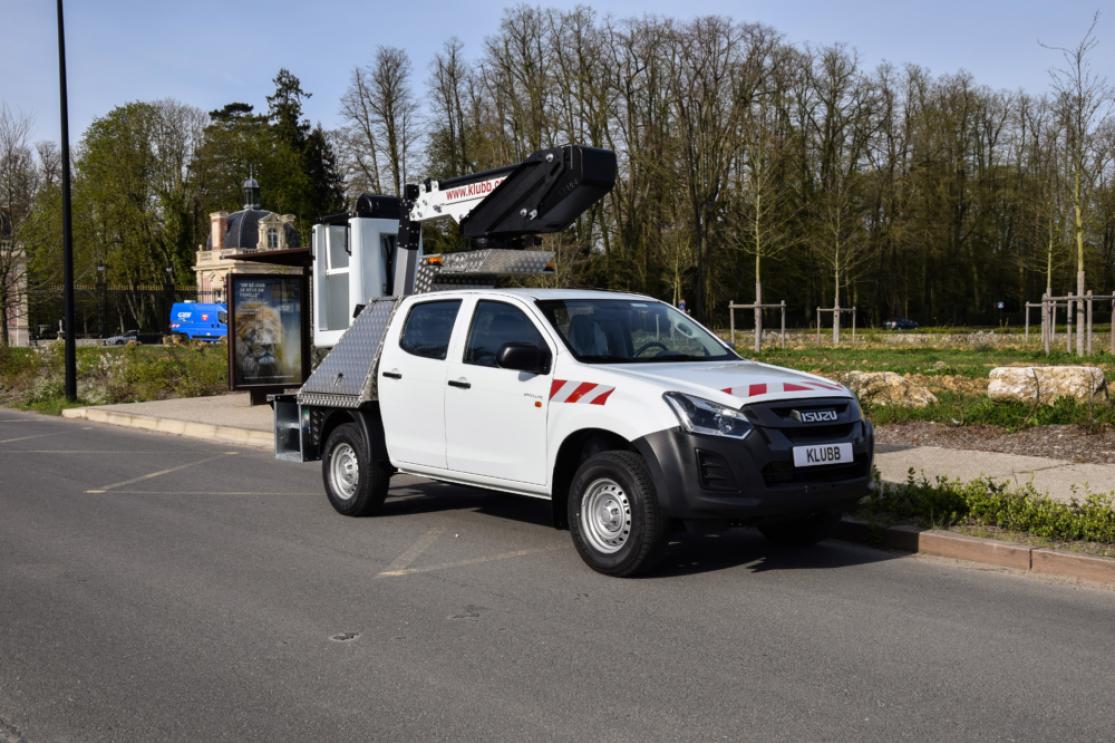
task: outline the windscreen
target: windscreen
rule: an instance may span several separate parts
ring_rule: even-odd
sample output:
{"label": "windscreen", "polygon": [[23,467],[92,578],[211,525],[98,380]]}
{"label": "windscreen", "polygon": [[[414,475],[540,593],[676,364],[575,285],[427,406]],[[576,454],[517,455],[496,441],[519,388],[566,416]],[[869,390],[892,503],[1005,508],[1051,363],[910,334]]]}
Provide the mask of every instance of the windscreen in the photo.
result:
{"label": "windscreen", "polygon": [[687,315],[664,303],[652,300],[600,299],[572,299],[568,300],[543,300],[536,303],[578,361],[589,363],[628,363],[694,361],[720,361],[738,358],[725,344],[692,321]]}

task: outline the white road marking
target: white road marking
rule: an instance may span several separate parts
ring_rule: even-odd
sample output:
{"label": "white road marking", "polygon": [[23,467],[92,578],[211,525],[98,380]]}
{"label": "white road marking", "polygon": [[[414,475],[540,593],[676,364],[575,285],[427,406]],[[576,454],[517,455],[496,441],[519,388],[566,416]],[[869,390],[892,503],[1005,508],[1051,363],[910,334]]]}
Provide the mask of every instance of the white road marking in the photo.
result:
{"label": "white road marking", "polygon": [[526,549],[500,553],[493,555],[450,562],[416,568],[409,568],[389,570],[380,573],[377,577],[396,577],[414,574],[430,572],[483,563],[508,559],[566,549],[566,546],[559,547]]}
{"label": "white road marking", "polygon": [[126,480],[114,483],[98,488],[86,490],[85,493],[92,494],[101,494],[120,487],[148,480],[162,476],[191,467],[231,456],[235,456],[238,452],[224,452],[220,454],[169,468]]}
{"label": "white road marking", "polygon": [[395,575],[401,575],[406,573],[408,568],[418,557],[435,543],[446,530],[440,527],[433,527],[426,532],[394,560],[388,566],[383,572],[379,573],[380,576]]}
{"label": "white road marking", "polygon": [[0,440],[0,444],[12,443],[40,438],[61,435],[65,432],[57,432],[53,433],[48,433],[33,435],[12,438]]}
{"label": "white road marking", "polygon": [[132,450],[85,450],[51,449],[24,450],[14,449],[0,449],[0,454],[15,454],[19,455],[32,454],[87,454],[103,456],[106,455],[118,455],[123,456],[169,454],[181,453],[171,450],[136,451]]}
{"label": "white road marking", "polygon": [[320,495],[320,493],[301,493],[254,491],[172,491],[150,490],[123,490],[117,489],[112,492],[118,494],[163,495],[209,495],[232,496],[303,496]]}

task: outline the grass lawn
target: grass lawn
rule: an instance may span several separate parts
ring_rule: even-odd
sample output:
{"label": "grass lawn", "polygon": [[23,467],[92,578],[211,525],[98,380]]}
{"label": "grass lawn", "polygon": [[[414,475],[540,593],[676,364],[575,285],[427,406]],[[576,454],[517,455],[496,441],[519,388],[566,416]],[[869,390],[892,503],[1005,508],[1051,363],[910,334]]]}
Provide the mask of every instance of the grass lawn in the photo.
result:
{"label": "grass lawn", "polygon": [[955,348],[950,347],[881,345],[865,343],[852,347],[803,346],[783,349],[769,348],[756,355],[744,346],[739,351],[748,358],[835,378],[849,371],[890,371],[905,375],[928,388],[938,397],[939,403],[918,409],[863,405],[873,422],[884,424],[912,421],[932,421],[957,425],[979,424],[998,425],[1013,430],[1036,425],[1073,424],[1095,428],[1106,424],[1115,425],[1115,406],[1110,403],[1091,405],[1065,399],[1052,406],[1033,406],[1021,403],[991,401],[986,395],[986,383],[991,369],[1000,366],[1033,365],[1092,365],[1102,368],[1110,388],[1115,385],[1115,357],[1104,353],[1082,359],[1061,351],[1047,356],[1037,348],[989,347]]}

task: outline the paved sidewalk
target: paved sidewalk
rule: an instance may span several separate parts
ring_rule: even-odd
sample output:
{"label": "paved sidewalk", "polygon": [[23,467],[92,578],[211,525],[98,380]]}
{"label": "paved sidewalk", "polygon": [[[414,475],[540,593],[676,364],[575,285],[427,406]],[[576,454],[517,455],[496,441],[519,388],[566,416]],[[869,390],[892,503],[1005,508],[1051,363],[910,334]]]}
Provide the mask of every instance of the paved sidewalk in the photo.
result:
{"label": "paved sidewalk", "polygon": [[[1115,464],[1077,464],[1057,459],[925,446],[879,445],[876,454],[876,464],[885,482],[904,482],[910,468],[932,480],[939,476],[967,481],[986,476],[1022,484],[1031,483],[1054,498],[1066,501],[1074,497],[1081,498],[1089,492],[1100,493],[1115,491]],[[272,411],[268,405],[250,406],[247,392],[216,396],[68,409],[62,412],[67,417],[170,433],[208,440],[267,448],[273,447]]]}
{"label": "paved sidewalk", "polygon": [[961,450],[930,446],[878,445],[876,452],[876,466],[885,482],[904,482],[911,467],[916,475],[925,474],[931,481],[939,476],[966,481],[984,477],[1006,480],[1019,485],[1032,484],[1039,490],[1058,500],[1067,501],[1075,497],[1082,500],[1088,493],[1107,493],[1115,491],[1115,464],[1080,464],[1058,459],[970,450]]}
{"label": "paved sidewalk", "polygon": [[84,419],[96,422],[181,435],[194,438],[267,448],[274,447],[271,409],[269,405],[250,406],[249,393],[234,393],[223,395],[65,409],[62,413],[63,417]]}

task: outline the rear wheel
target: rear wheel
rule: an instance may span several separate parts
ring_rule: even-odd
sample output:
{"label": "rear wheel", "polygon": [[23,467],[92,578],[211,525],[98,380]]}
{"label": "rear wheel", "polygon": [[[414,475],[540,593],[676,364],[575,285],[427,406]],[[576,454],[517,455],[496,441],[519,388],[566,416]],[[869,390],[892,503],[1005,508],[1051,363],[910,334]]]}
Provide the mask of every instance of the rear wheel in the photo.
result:
{"label": "rear wheel", "polygon": [[322,472],[326,493],[334,509],[342,514],[350,516],[361,516],[373,514],[381,507],[386,497],[390,476],[389,470],[372,462],[371,453],[358,426],[353,423],[346,423],[335,428],[328,437],[322,454]]}
{"label": "rear wheel", "polygon": [[776,544],[791,547],[800,547],[812,545],[830,536],[841,517],[840,513],[826,512],[821,512],[802,518],[763,525],[758,528],[766,539]]}
{"label": "rear wheel", "polygon": [[635,453],[624,451],[609,451],[592,456],[581,465],[571,483],[568,501],[568,520],[574,544],[582,559],[593,569],[604,574],[623,577],[647,572],[656,565],[664,553],[668,532],[668,521],[661,512],[653,482],[641,457]]}

